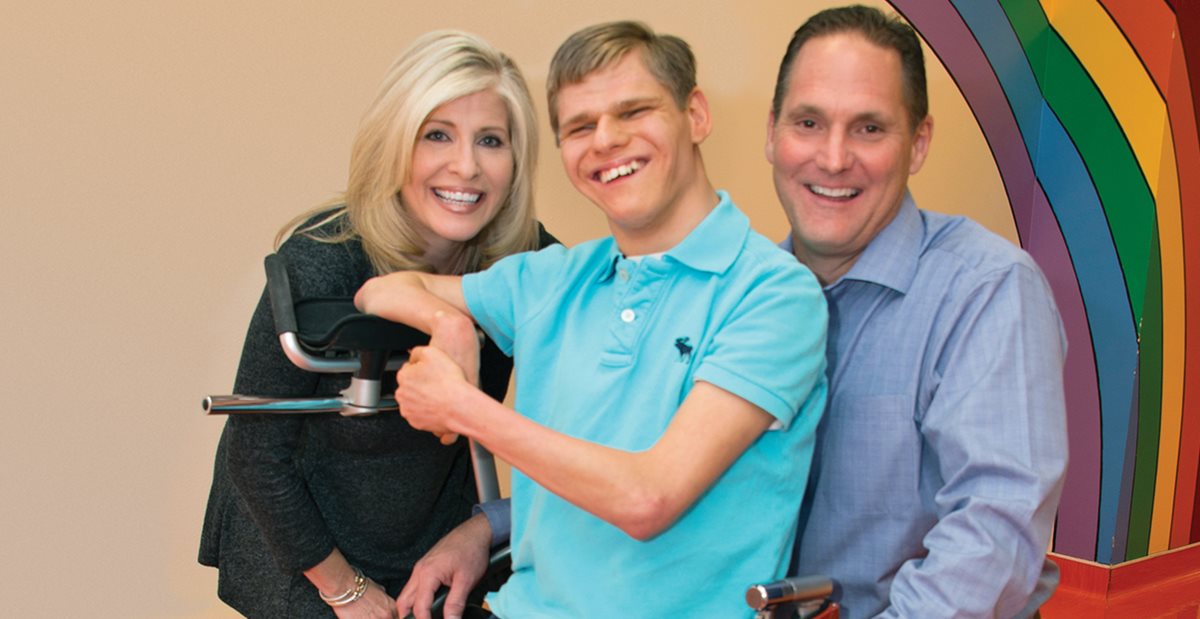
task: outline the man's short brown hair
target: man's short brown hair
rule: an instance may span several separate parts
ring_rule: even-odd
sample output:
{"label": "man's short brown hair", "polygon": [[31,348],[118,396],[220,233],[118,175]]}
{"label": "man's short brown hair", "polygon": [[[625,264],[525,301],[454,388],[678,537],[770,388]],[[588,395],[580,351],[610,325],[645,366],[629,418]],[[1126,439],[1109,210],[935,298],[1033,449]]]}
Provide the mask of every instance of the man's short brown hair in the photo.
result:
{"label": "man's short brown hair", "polygon": [[877,9],[860,5],[827,9],[814,15],[796,30],[781,63],[776,83],[771,111],[777,119],[788,89],[791,70],[795,60],[804,44],[813,39],[836,34],[855,33],[877,46],[896,51],[900,58],[902,70],[903,97],[911,128],[915,129],[928,114],[928,100],[924,59],[920,41],[912,27],[897,17],[887,15]]}

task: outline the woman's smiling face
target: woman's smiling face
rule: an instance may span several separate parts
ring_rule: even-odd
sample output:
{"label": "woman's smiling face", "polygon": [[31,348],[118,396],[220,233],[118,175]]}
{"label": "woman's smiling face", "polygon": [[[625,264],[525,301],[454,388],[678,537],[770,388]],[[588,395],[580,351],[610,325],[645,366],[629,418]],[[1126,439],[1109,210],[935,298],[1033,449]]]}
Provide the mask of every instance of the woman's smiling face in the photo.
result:
{"label": "woman's smiling face", "polygon": [[436,265],[439,259],[452,253],[456,245],[474,238],[497,214],[509,195],[514,173],[514,157],[510,140],[509,113],[503,99],[494,90],[483,90],[447,102],[433,111],[421,126],[411,160],[411,174],[400,190],[402,205],[418,223],[418,229],[427,244],[426,256]]}

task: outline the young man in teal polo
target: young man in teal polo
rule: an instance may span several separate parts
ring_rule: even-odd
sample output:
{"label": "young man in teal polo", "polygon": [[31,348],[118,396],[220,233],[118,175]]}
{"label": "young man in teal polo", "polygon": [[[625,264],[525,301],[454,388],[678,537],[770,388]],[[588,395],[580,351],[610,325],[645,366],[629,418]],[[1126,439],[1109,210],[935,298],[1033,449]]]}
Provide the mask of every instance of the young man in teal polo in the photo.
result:
{"label": "young man in teal polo", "polygon": [[[818,282],[808,270],[755,231],[727,194],[712,188],[699,149],[712,128],[707,101],[695,84],[694,57],[685,42],[628,21],[589,27],[569,37],[553,59],[548,84],[550,119],[572,185],[605,213],[612,235],[568,249],[557,247],[507,258],[486,271],[459,278],[401,272],[367,282],[357,297],[360,309],[431,332],[431,346],[414,350],[398,379],[397,401],[411,425],[450,438],[465,433],[513,465],[512,579],[488,602],[500,618],[532,617],[749,616],[741,596],[746,583],[781,577],[787,569],[817,424],[825,402],[825,303]],[[517,382],[515,411],[490,399],[473,385],[478,366],[475,322],[515,359]],[[397,600],[402,616],[413,606],[413,592]]]}

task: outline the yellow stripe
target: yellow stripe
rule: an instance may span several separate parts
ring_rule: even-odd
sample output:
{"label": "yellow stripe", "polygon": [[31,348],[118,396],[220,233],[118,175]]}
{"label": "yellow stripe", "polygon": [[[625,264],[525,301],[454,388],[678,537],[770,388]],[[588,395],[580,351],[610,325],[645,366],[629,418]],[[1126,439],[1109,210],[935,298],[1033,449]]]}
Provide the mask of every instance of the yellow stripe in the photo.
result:
{"label": "yellow stripe", "polygon": [[[1043,0],[1043,6],[1051,24],[1078,58],[1097,85],[1116,116],[1131,145],[1141,168],[1148,179],[1158,179],[1160,171],[1161,130],[1167,117],[1166,106],[1146,71],[1122,34],[1096,0]],[[1158,190],[1152,183],[1151,192]]]}
{"label": "yellow stripe", "polygon": [[1167,550],[1169,543],[1182,415],[1185,314],[1184,293],[1182,223],[1177,169],[1166,106],[1153,81],[1121,32],[1096,0],[1041,0],[1051,24],[1082,63],[1105,97],[1130,143],[1155,200],[1160,243],[1163,290],[1163,351],[1162,418],[1149,551],[1153,553]]}
{"label": "yellow stripe", "polygon": [[[1180,234],[1159,234],[1162,254],[1164,332],[1163,351],[1164,360],[1162,394],[1162,411],[1154,507],[1149,552],[1160,552],[1169,548],[1172,519],[1176,499],[1175,492],[1182,427],[1183,405],[1183,371],[1185,352],[1185,297],[1182,259],[1172,264],[1167,258],[1178,255],[1182,258],[1181,217],[1182,208],[1173,137],[1168,123],[1163,126],[1163,161],[1168,162],[1158,180],[1159,191],[1156,206],[1160,230],[1180,230]],[[1166,285],[1170,282],[1178,281],[1178,285]]]}

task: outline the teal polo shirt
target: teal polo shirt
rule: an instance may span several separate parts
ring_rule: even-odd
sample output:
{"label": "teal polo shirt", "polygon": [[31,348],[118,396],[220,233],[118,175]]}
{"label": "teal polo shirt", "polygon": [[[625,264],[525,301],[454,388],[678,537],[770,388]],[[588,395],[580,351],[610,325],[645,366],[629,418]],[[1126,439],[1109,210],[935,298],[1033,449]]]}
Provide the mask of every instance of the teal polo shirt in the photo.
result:
{"label": "teal polo shirt", "polygon": [[512,579],[488,601],[500,618],[557,617],[751,616],[742,599],[746,585],[786,575],[814,443],[814,433],[825,403],[826,304],[818,280],[794,258],[757,233],[723,191],[718,206],[679,244],[658,257],[626,260],[610,236],[568,249],[558,246],[505,258],[486,271],[464,276],[462,289],[473,317],[502,350],[515,357],[516,410],[540,424],[573,437],[628,451],[646,450],[658,440],[697,380],[707,382],[748,400],[777,419],[776,428],[763,434],[670,529],[644,543],[551,493],[519,471],[513,470]]}

